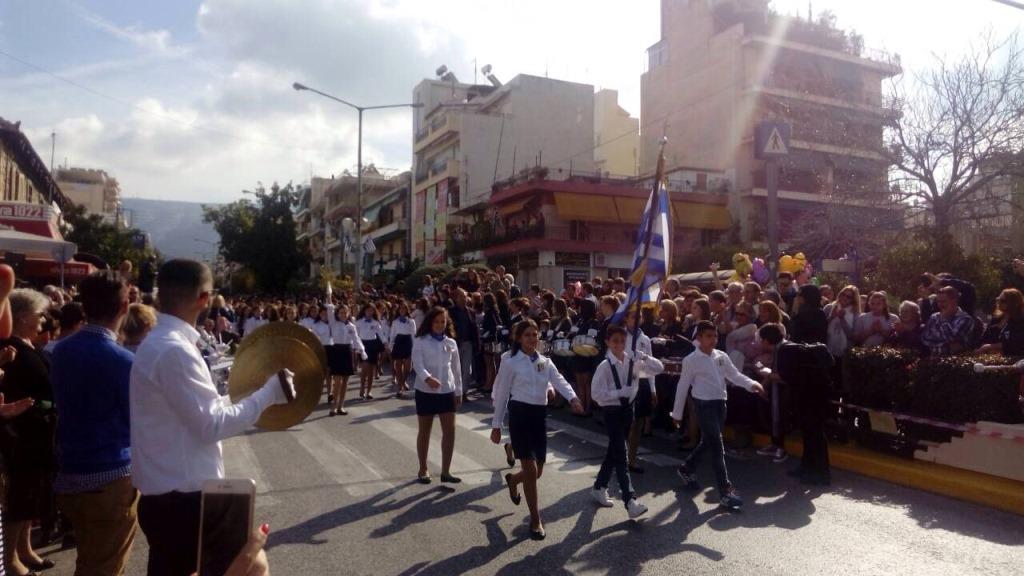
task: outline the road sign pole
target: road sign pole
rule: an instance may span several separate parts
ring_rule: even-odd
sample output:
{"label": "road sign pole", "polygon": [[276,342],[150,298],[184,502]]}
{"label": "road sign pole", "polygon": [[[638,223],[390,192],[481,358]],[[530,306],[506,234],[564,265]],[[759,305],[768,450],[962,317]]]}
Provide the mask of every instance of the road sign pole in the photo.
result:
{"label": "road sign pole", "polygon": [[766,159],[767,210],[767,237],[769,249],[768,266],[770,277],[773,281],[777,278],[779,254],[778,221],[778,161],[774,158]]}

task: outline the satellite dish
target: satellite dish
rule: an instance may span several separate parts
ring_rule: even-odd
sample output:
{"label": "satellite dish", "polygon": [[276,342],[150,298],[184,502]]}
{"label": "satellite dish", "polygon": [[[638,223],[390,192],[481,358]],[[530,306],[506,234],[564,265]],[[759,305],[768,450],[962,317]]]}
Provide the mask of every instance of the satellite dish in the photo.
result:
{"label": "satellite dish", "polygon": [[439,77],[443,77],[448,71],[448,69],[446,65],[442,65],[436,69],[436,76]]}
{"label": "satellite dish", "polygon": [[490,74],[492,70],[492,66],[489,64],[486,65],[481,68],[481,73],[486,76]]}

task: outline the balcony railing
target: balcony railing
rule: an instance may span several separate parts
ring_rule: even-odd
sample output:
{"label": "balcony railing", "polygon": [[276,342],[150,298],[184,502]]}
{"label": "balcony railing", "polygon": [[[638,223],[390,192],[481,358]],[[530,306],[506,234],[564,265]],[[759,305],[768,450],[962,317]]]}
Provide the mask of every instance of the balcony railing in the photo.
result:
{"label": "balcony railing", "polygon": [[449,254],[461,254],[520,240],[545,238],[545,226],[543,222],[535,223],[529,226],[504,228],[495,229],[491,223],[481,221],[471,226],[467,225],[453,226],[448,229],[446,248]]}

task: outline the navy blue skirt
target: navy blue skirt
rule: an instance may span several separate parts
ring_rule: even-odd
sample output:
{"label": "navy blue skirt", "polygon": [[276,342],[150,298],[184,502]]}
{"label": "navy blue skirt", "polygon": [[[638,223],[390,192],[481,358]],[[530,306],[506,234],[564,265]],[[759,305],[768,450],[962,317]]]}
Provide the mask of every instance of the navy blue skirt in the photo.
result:
{"label": "navy blue skirt", "polygon": [[383,346],[383,345],[379,339],[374,339],[372,340],[362,340],[363,345],[367,356],[366,363],[373,365],[377,365],[379,355]]}
{"label": "navy blue skirt", "polygon": [[546,445],[547,441],[546,426],[547,407],[542,405],[534,405],[510,399],[508,406],[509,422],[508,426],[512,449],[516,459],[530,459],[543,464],[546,460]]}
{"label": "navy blue skirt", "polygon": [[418,416],[432,416],[455,412],[455,393],[428,393],[420,390],[416,390],[415,395],[415,400],[416,412]]}
{"label": "navy blue skirt", "polygon": [[394,343],[392,347],[392,351],[391,356],[393,360],[402,360],[411,358],[411,355],[413,343],[412,336],[407,334],[403,334],[395,337]]}
{"label": "navy blue skirt", "polygon": [[350,345],[346,344],[334,344],[336,345],[325,346],[329,371],[332,376],[350,376],[355,373],[353,364],[352,349]]}

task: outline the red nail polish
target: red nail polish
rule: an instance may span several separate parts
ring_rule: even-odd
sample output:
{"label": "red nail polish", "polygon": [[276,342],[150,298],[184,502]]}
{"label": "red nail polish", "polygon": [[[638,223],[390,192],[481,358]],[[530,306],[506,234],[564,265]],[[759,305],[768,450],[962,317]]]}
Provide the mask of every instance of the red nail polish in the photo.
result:
{"label": "red nail polish", "polygon": [[261,525],[260,530],[264,535],[269,535],[270,529],[269,523],[265,523]]}

